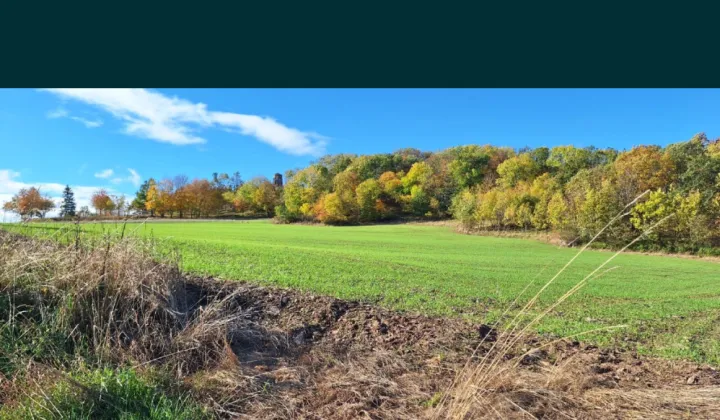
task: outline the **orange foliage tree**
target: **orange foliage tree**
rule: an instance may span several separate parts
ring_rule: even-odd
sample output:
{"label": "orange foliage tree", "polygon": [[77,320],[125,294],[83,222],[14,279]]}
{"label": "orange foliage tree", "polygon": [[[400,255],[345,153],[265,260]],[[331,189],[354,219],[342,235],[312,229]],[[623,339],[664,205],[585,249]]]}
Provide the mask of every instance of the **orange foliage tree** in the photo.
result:
{"label": "orange foliage tree", "polygon": [[111,197],[108,194],[106,190],[100,189],[94,193],[91,197],[91,204],[98,214],[106,214],[110,212],[115,209],[115,204]]}
{"label": "orange foliage tree", "polygon": [[3,205],[3,209],[5,210],[14,212],[21,216],[22,219],[37,217],[44,218],[48,211],[52,210],[55,206],[54,202],[49,198],[40,194],[39,188],[31,187],[26,189],[22,189],[8,202]]}

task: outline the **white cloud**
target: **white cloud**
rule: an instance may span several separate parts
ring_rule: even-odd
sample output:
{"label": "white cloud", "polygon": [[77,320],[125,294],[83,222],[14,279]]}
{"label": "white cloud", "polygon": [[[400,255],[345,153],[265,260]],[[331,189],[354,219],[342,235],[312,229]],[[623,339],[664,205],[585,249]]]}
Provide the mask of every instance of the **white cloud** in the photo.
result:
{"label": "white cloud", "polygon": [[81,117],[71,116],[70,119],[80,122],[86,126],[88,128],[95,128],[99,127],[103,125],[103,121],[98,119],[99,120],[89,120]]}
{"label": "white cloud", "polygon": [[67,117],[69,114],[67,110],[61,107],[57,108],[57,109],[50,111],[46,114],[48,119],[49,118],[51,119]]}
{"label": "white cloud", "polygon": [[111,169],[107,169],[103,170],[94,174],[95,177],[97,178],[106,179],[111,177],[114,175],[114,171]]}
{"label": "white cloud", "polygon": [[140,186],[142,182],[142,178],[141,177],[137,171],[131,168],[128,168],[130,175],[128,178],[129,182],[131,182],[134,186],[138,187]]}
{"label": "white cloud", "polygon": [[117,177],[110,180],[111,183],[116,184],[120,184],[126,182],[130,183],[136,187],[140,186],[142,182],[142,178],[137,171],[131,168],[128,168],[129,175],[126,177]]}
{"label": "white cloud", "polygon": [[[38,188],[43,195],[47,195],[54,200],[58,206],[61,202],[61,196],[65,186],[64,184],[48,182],[27,183],[20,181],[20,173],[7,169],[0,169],[0,207],[6,202],[11,200],[12,196],[16,194],[20,189],[34,187]],[[85,205],[90,208],[90,201],[92,194],[104,187],[96,186],[83,186],[71,185],[78,210]],[[13,220],[17,220],[14,216],[8,213],[3,216],[7,221]],[[57,208],[48,214],[49,217],[54,217],[59,213],[59,209]],[[119,194],[114,189],[104,188],[110,194]]]}
{"label": "white cloud", "polygon": [[57,109],[50,111],[46,114],[47,118],[53,119],[62,118],[68,118],[75,121],[80,122],[88,128],[95,128],[99,127],[103,125],[103,121],[99,119],[91,120],[81,117],[71,116],[69,111],[62,107],[58,107]]}
{"label": "white cloud", "polygon": [[45,89],[64,99],[77,100],[102,109],[125,122],[125,133],[131,135],[177,145],[202,144],[207,140],[194,134],[198,130],[211,127],[235,130],[241,134],[253,137],[281,151],[296,155],[320,155],[324,153],[327,138],[311,132],[305,132],[286,126],[270,117],[226,112],[209,111],[204,103],[195,103],[176,97],[169,97],[154,91],[143,89]]}

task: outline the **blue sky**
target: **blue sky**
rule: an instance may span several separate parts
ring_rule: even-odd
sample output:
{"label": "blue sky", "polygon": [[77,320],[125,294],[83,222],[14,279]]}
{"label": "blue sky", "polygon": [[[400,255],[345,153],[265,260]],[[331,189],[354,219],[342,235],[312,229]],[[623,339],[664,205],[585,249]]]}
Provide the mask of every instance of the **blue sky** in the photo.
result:
{"label": "blue sky", "polygon": [[240,172],[244,179],[304,166],[321,154],[346,152],[358,154],[388,152],[407,146],[431,151],[471,143],[518,147],[567,145],[628,148],[638,144],[666,144],[687,139],[703,130],[710,138],[720,136],[720,90],[484,89],[480,90],[366,89],[241,89],[29,90],[0,90],[0,201],[4,201],[22,186],[39,185],[51,196],[59,196],[58,187],[67,183],[76,188],[80,202],[84,202],[94,189],[103,187],[131,197],[140,181],[149,177],[161,178],[181,173],[193,177],[208,177],[214,172]]}

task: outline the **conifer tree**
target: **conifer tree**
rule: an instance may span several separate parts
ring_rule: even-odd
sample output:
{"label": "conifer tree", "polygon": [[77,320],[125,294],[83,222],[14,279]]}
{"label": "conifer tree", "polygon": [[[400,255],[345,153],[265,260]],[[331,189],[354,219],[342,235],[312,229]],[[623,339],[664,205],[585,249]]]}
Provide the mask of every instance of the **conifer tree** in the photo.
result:
{"label": "conifer tree", "polygon": [[74,217],[76,214],[76,204],[74,198],[74,194],[68,184],[63,191],[63,199],[60,210],[60,217]]}

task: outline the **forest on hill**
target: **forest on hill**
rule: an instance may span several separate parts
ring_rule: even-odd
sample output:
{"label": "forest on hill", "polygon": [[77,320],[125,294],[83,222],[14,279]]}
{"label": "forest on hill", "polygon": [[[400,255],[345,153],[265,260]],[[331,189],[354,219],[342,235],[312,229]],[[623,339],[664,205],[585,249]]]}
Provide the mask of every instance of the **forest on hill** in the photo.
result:
{"label": "forest on hill", "polygon": [[306,168],[288,173],[282,204],[276,208],[277,218],[286,221],[311,220],[334,224],[372,222],[410,216],[420,218],[456,218],[467,229],[529,229],[554,231],[569,241],[587,241],[637,197],[648,191],[636,204],[627,208],[627,214],[607,229],[598,240],[609,246],[625,245],[644,230],[671,214],[671,219],[655,228],[639,246],[649,249],[711,253],[720,243],[720,139],[711,141],[702,133],[687,141],[672,144],[664,148],[656,146],[637,146],[627,151],[567,146],[515,150],[504,147],[470,145],[455,147],[433,153],[404,149],[391,154],[326,156]]}
{"label": "forest on hill", "polygon": [[[164,217],[210,217],[233,213],[248,216],[274,217],[279,222],[320,222],[328,224],[373,223],[400,219],[429,220],[456,218],[465,230],[533,230],[554,232],[567,242],[581,243],[589,240],[617,215],[624,214],[596,240],[602,245],[613,247],[627,244],[649,227],[670,216],[668,220],[656,227],[634,248],[717,254],[720,243],[720,139],[710,140],[702,133],[688,140],[666,146],[640,145],[624,151],[605,148],[564,146],[516,149],[486,145],[465,145],[434,152],[404,149],[389,153],[366,155],[343,154],[327,155],[305,167],[276,174],[273,180],[261,177],[244,182],[239,174],[213,174],[213,178],[190,180],[183,175],[157,181],[151,178],[144,183],[131,202],[99,190],[91,200],[98,214],[137,214]],[[31,188],[18,194],[4,208],[25,216],[44,215],[54,204]],[[75,216],[75,207],[66,198],[61,207],[63,216]]]}

